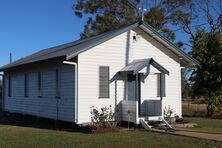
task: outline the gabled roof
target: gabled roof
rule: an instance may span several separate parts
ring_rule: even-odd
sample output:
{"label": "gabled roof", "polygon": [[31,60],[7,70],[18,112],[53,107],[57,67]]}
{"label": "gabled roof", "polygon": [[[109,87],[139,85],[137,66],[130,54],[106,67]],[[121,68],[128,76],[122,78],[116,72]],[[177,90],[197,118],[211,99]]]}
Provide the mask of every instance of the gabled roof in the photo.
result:
{"label": "gabled roof", "polygon": [[154,38],[158,40],[170,49],[175,53],[182,58],[189,64],[186,65],[199,65],[199,62],[197,61],[189,55],[177,47],[165,38],[160,35],[157,31],[147,24],[144,23],[140,21],[128,26],[112,31],[107,32],[96,36],[76,41],[62,45],[42,50],[24,58],[18,60],[10,64],[4,66],[0,68],[0,71],[2,71],[13,68],[23,65],[39,62],[55,58],[63,57],[67,60],[68,60],[87,50],[104,42],[127,31],[136,28],[134,27],[139,27],[149,34]]}
{"label": "gabled roof", "polygon": [[142,59],[134,60],[125,67],[120,70],[119,72],[122,73],[130,73],[134,75],[138,73],[140,72],[138,71],[140,71],[146,67],[149,69],[150,68],[150,64],[151,65],[161,72],[161,73],[168,74],[169,76],[169,71],[167,70],[158,63],[153,59],[151,58],[147,58],[149,59]]}

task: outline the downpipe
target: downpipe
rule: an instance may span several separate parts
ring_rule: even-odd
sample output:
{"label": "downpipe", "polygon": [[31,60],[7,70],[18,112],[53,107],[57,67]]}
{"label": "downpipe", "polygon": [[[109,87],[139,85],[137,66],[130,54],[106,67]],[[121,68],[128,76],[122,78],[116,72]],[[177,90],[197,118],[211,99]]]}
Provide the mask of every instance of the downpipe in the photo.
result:
{"label": "downpipe", "polygon": [[75,69],[75,123],[79,124],[78,123],[78,94],[77,89],[78,77],[77,79],[78,75],[77,73],[78,67],[78,66],[76,62],[64,61],[63,60],[63,64],[74,65]]}

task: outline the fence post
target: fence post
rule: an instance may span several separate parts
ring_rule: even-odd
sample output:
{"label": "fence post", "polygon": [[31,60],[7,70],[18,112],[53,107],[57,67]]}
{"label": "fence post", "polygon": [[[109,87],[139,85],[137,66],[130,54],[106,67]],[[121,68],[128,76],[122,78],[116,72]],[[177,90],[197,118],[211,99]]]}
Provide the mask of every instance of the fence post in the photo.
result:
{"label": "fence post", "polygon": [[188,111],[187,113],[189,116],[190,110],[190,102],[187,103],[188,107]]}

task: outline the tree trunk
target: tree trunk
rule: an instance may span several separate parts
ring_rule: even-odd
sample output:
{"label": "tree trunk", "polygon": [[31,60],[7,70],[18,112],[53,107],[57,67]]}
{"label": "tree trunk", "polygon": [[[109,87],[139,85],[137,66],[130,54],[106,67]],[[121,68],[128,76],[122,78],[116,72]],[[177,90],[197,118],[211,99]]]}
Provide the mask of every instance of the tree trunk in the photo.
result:
{"label": "tree trunk", "polygon": [[213,101],[213,97],[212,99],[211,95],[209,95],[207,107],[207,116],[210,117],[212,116],[214,112],[213,107],[213,103],[214,105]]}
{"label": "tree trunk", "polygon": [[207,105],[207,116],[210,117],[211,117],[211,111],[209,103]]}
{"label": "tree trunk", "polygon": [[208,98],[207,103],[208,101],[207,106],[207,116],[210,117],[212,116],[212,101],[211,94],[209,91],[208,96]]}

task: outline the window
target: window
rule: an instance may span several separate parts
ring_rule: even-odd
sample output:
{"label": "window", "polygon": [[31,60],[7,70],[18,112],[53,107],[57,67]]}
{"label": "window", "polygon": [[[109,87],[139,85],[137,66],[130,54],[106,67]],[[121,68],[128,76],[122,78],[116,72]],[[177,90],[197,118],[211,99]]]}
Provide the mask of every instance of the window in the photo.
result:
{"label": "window", "polygon": [[56,83],[55,81],[56,85],[55,83],[56,87],[55,88],[56,90],[55,89],[56,93],[56,98],[60,98],[60,72],[57,68],[56,70],[55,77]]}
{"label": "window", "polygon": [[38,72],[38,97],[42,97],[42,72]]}
{"label": "window", "polygon": [[11,97],[11,75],[8,75],[8,97]]}
{"label": "window", "polygon": [[99,69],[99,98],[109,98],[109,67],[107,66],[100,66]]}
{"label": "window", "polygon": [[28,97],[28,76],[26,72],[24,75],[24,97]]}
{"label": "window", "polygon": [[166,91],[165,84],[166,86],[165,81],[165,74],[159,73],[161,74],[157,74],[157,97],[165,97],[166,95]]}

